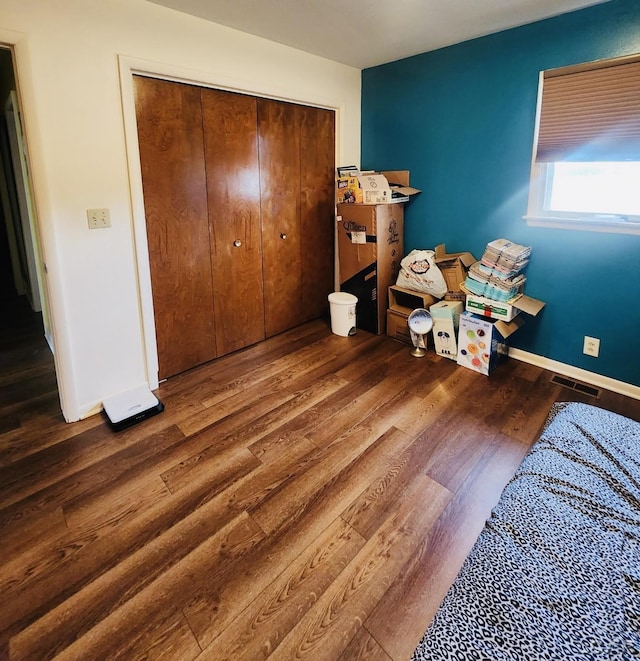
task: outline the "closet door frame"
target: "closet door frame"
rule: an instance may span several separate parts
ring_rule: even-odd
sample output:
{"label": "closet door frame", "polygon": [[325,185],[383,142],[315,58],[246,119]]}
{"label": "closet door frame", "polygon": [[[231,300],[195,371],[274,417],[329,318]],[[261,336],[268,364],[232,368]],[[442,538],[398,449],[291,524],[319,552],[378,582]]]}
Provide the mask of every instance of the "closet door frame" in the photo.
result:
{"label": "closet door frame", "polygon": [[147,384],[152,390],[158,388],[158,357],[146,224],[133,86],[133,75],[140,75],[227,91],[237,92],[262,98],[267,98],[332,110],[336,113],[335,124],[335,143],[336,165],[340,157],[340,135],[346,134],[346,121],[344,105],[341,101],[330,102],[325,98],[314,97],[310,90],[308,96],[284,97],[273,93],[264,83],[263,79],[256,79],[252,85],[244,77],[234,80],[222,74],[209,74],[199,71],[196,78],[192,69],[147,60],[119,54],[119,71],[133,223],[134,248],[137,277],[141,342],[144,348]]}

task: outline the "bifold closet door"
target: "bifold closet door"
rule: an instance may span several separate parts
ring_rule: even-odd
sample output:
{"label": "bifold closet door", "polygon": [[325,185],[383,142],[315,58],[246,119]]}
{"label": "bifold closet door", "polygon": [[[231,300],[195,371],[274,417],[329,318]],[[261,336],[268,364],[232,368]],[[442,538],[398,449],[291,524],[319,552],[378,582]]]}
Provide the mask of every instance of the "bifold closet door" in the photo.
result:
{"label": "bifold closet door", "polygon": [[227,92],[137,76],[134,80],[160,378],[166,378],[327,313],[327,296],[333,289],[334,250],[334,112]]}
{"label": "bifold closet door", "polygon": [[300,116],[300,192],[301,280],[303,305],[301,323],[326,315],[328,308],[328,296],[334,289],[334,256],[335,192],[335,113],[330,110],[301,106],[299,110]]}
{"label": "bifold closet door", "polygon": [[265,339],[261,230],[260,176],[258,163],[257,102],[255,97],[203,88],[201,95],[202,101],[212,270],[213,274],[216,345],[217,354],[222,355]]}
{"label": "bifold closet door", "polygon": [[257,99],[263,250],[265,329],[268,337],[300,324],[302,316],[300,209],[300,109],[297,105],[264,99]]}
{"label": "bifold closet door", "polygon": [[326,314],[328,307],[328,295],[333,291],[335,190],[335,115],[333,111],[267,100],[258,99],[258,122],[263,234],[263,262],[265,297],[265,324],[267,337]]}
{"label": "bifold closet door", "polygon": [[154,308],[160,379],[171,376],[216,357],[211,261],[210,257],[205,166],[200,88],[134,75],[135,100]]}

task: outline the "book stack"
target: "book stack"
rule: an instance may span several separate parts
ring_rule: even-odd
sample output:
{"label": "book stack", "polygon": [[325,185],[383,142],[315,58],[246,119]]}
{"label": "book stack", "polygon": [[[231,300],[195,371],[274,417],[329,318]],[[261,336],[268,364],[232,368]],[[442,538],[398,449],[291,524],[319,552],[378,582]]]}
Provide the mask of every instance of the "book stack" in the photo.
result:
{"label": "book stack", "polygon": [[528,263],[532,248],[514,243],[506,239],[498,239],[488,243],[481,259],[470,267],[464,286],[473,294],[498,301],[508,301],[523,292],[526,278],[522,272]]}

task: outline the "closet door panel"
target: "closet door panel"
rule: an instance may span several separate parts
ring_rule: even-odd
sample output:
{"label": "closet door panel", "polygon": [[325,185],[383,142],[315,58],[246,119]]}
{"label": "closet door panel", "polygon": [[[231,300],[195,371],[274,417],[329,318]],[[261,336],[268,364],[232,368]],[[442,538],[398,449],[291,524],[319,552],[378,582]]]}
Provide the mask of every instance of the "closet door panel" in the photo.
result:
{"label": "closet door panel", "polygon": [[209,257],[209,237],[200,90],[186,85],[134,76],[135,99],[153,298],[160,380],[212,359],[216,356],[213,308],[211,263]]}
{"label": "closet door panel", "polygon": [[260,191],[257,132],[257,98],[226,92],[202,89],[202,99],[212,268],[213,272],[216,345],[218,355],[222,355],[265,339],[260,208]]}
{"label": "closet door panel", "polygon": [[265,320],[266,335],[270,336],[302,323],[301,255],[300,248],[300,130],[300,112],[299,106],[258,98],[258,124],[261,194]]}
{"label": "closet door panel", "polygon": [[307,321],[328,314],[328,296],[334,289],[335,157],[335,115],[333,111],[309,107],[300,107],[301,121],[300,141],[301,205],[300,229],[302,262],[301,277],[303,309],[302,320]]}

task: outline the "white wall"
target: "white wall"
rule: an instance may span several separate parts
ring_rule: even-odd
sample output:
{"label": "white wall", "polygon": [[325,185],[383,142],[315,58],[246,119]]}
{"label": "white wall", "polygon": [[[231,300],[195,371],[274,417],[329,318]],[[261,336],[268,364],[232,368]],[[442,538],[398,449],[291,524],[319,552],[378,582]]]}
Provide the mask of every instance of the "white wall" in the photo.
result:
{"label": "white wall", "polygon": [[[144,220],[138,211],[141,196],[135,134],[131,132],[132,98],[131,71],[141,70],[267,96],[336,108],[338,112],[338,163],[360,163],[360,71],[139,0],[2,0],[0,7],[0,42],[15,47],[18,84],[22,103],[42,245],[56,353],[56,365],[64,415],[69,422],[98,411],[103,398],[156,380],[153,345],[148,355],[149,317],[148,265],[145,260]],[[112,229],[88,230],[86,208],[110,208]]]}

